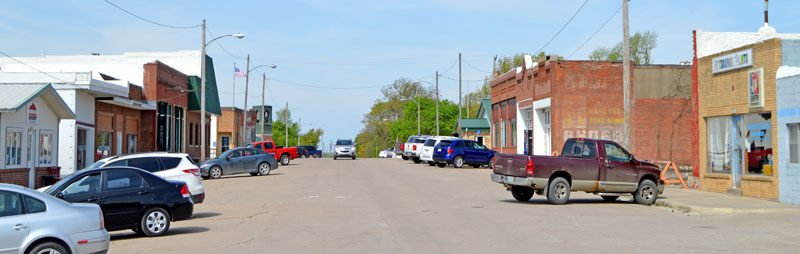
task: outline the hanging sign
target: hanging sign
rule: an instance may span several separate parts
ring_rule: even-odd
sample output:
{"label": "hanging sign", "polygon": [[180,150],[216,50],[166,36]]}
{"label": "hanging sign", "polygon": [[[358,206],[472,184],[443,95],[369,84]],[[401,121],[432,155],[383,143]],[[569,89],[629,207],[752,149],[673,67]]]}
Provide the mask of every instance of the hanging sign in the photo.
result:
{"label": "hanging sign", "polygon": [[758,69],[749,71],[748,74],[748,92],[749,108],[764,108],[764,88],[763,67]]}
{"label": "hanging sign", "polygon": [[753,66],[753,48],[721,56],[712,59],[712,73],[716,74],[729,71],[747,67]]}
{"label": "hanging sign", "polygon": [[31,103],[27,110],[27,122],[33,124],[37,124],[38,114],[37,108],[35,103]]}

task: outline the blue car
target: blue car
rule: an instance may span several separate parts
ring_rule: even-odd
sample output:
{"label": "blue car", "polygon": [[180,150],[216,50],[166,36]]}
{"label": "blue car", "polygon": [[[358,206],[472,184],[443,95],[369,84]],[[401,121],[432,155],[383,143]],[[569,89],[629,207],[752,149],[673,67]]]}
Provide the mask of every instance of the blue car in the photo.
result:
{"label": "blue car", "polygon": [[496,152],[491,150],[475,141],[471,140],[458,139],[456,140],[443,140],[434,148],[433,155],[433,160],[442,168],[451,163],[455,168],[461,168],[466,164],[478,168],[484,165],[492,166],[492,161]]}

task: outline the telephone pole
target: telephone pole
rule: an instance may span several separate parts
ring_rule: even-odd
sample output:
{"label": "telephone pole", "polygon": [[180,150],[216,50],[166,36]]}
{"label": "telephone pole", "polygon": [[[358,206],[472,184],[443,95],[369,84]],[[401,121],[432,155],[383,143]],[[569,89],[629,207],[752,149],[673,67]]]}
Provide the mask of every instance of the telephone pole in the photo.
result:
{"label": "telephone pole", "polygon": [[439,98],[438,79],[438,71],[436,71],[435,78],[436,106],[436,135],[439,136]]}
{"label": "telephone pole", "polygon": [[458,123],[461,123],[462,113],[462,102],[461,104],[462,96],[462,86],[461,63],[461,59],[462,55],[463,54],[459,53],[459,59],[458,57],[459,63],[459,104],[458,102],[459,114]]}
{"label": "telephone pole", "polygon": [[265,102],[265,98],[266,78],[266,74],[262,72],[263,76],[262,83],[261,109],[260,113],[261,121],[259,121],[260,126],[259,127],[261,131],[261,141],[265,141],[264,127],[266,118],[265,115],[265,105],[264,107]]}
{"label": "telephone pole", "polygon": [[[232,113],[231,140],[231,148],[240,146],[238,144],[238,140],[234,135],[234,128],[236,128],[236,122],[235,103],[235,99],[236,95],[235,88],[236,72],[234,71],[233,78],[233,83],[232,81],[233,86],[232,97],[233,97],[232,101]],[[236,69],[236,65],[234,62],[234,70],[235,70]]]}
{"label": "telephone pole", "polygon": [[286,111],[284,115],[285,115],[285,147],[288,147],[289,143],[288,142],[288,134],[289,136],[288,130],[289,120],[288,115],[289,111],[288,106],[288,102],[286,102]]}
{"label": "telephone pole", "polygon": [[[243,128],[246,133],[246,125],[247,127],[246,121],[246,117],[248,112],[247,107],[248,92],[249,84],[249,77],[250,67],[249,69],[250,61],[250,56],[248,53],[247,58],[246,72],[245,79],[246,77],[245,90],[245,96],[243,109],[244,111],[243,116],[244,114],[245,118],[243,122]],[[241,138],[244,142],[245,143],[249,142],[248,141],[247,136],[246,138],[244,134],[240,134]]]}
{"label": "telephone pole", "polygon": [[631,125],[631,114],[630,85],[630,62],[629,56],[630,52],[629,37],[628,10],[628,0],[622,0],[623,14],[623,85],[624,107],[623,109],[624,113],[624,125],[625,137],[624,144],[626,149],[632,150]]}

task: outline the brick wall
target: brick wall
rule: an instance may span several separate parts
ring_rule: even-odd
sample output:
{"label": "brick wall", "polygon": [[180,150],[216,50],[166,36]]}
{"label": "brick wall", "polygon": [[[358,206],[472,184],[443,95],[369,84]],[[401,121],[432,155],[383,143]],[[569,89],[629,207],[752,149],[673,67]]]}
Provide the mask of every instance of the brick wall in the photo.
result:
{"label": "brick wall", "polygon": [[[0,170],[0,183],[6,183],[19,185],[21,186],[28,187],[29,181],[29,173],[30,169],[26,168],[20,169],[6,169]],[[53,176],[58,177],[58,174],[50,174],[51,167],[39,167],[35,169],[35,188],[40,188],[45,186],[42,176]]]}
{"label": "brick wall", "polygon": [[691,119],[692,112],[690,100],[681,98],[663,99],[649,99],[636,99],[634,104],[632,118],[633,152],[638,158],[652,160],[670,160],[679,165],[691,165],[692,152]]}
{"label": "brick wall", "polygon": [[[127,134],[137,135],[137,152],[144,152],[151,151],[139,144],[142,136],[140,132],[141,115],[143,111],[111,104],[105,103],[101,101],[95,101],[97,131],[108,132],[112,132],[111,155],[122,154],[127,153],[128,141]],[[122,133],[122,151],[117,151],[117,132]]]}
{"label": "brick wall", "polygon": [[180,106],[184,108],[188,107],[188,93],[179,91],[177,89],[189,90],[189,81],[188,76],[159,61],[144,64],[144,77],[143,82],[145,99],[151,101],[161,101]]}
{"label": "brick wall", "polygon": [[[718,179],[728,174],[708,173],[706,118],[717,116],[727,116],[763,112],[772,112],[773,116],[771,120],[772,133],[777,133],[776,110],[776,72],[781,63],[781,40],[776,38],[727,51],[701,58],[697,61],[698,81],[698,139],[699,161],[698,166],[701,179],[701,189],[707,190],[720,191],[719,185],[726,185],[726,189],[731,187],[731,181],[724,182]],[[773,150],[773,176],[760,176],[746,175],[742,177],[742,195],[753,196],[771,199],[778,199],[779,152]],[[719,56],[743,50],[753,48],[753,66],[746,68],[716,74],[712,74],[712,58]],[[763,109],[751,110],[748,105],[748,71],[763,67],[764,83],[765,105]],[[772,138],[772,148],[777,147],[777,138]]]}

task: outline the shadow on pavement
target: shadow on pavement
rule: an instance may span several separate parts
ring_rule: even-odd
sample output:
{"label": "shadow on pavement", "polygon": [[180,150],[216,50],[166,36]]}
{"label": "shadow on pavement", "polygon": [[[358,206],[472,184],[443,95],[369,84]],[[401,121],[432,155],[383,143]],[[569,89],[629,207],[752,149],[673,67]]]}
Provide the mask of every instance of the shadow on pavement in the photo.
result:
{"label": "shadow on pavement", "polygon": [[[180,227],[176,228],[174,227],[170,227],[168,232],[162,237],[166,237],[174,235],[191,234],[196,233],[200,233],[205,232],[211,229],[204,227],[191,227]],[[140,235],[132,231],[128,230],[129,231],[120,231],[126,233],[119,233],[111,234],[111,241],[119,240],[123,240],[141,238],[147,238],[146,236]]]}
{"label": "shadow on pavement", "polygon": [[282,175],[282,173],[272,172],[269,173],[271,174],[264,176],[252,176],[248,174],[241,174],[225,176],[225,175],[218,179],[214,179],[204,180],[205,181],[221,180],[223,181],[227,179],[246,178],[268,177],[270,176],[277,175]]}
{"label": "shadow on pavement", "polygon": [[[623,204],[628,205],[633,204],[632,202],[621,200],[611,202],[603,200],[603,199],[598,197],[597,199],[588,199],[584,198],[580,199],[570,199],[565,205],[570,205],[591,204]],[[542,197],[541,199],[534,198],[527,202],[520,202],[516,200],[512,199],[503,200],[500,202],[510,203],[514,203],[524,205],[551,205],[547,200],[547,199]]]}
{"label": "shadow on pavement", "polygon": [[192,219],[198,219],[214,217],[221,215],[220,213],[210,212],[205,212],[203,213],[195,213],[192,215]]}

